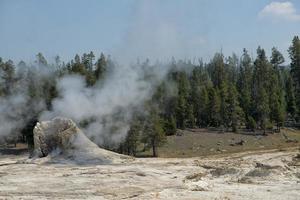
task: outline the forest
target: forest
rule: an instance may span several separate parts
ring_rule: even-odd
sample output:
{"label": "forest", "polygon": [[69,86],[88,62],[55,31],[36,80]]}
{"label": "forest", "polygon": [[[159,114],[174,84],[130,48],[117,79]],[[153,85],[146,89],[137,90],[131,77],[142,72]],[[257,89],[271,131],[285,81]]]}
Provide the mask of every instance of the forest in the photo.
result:
{"label": "forest", "polygon": [[[143,144],[145,148],[152,148],[153,156],[157,155],[156,148],[165,142],[166,136],[175,134],[177,129],[183,129],[199,127],[206,128],[214,128],[224,131],[240,132],[244,131],[261,133],[262,135],[277,131],[286,126],[299,127],[300,117],[300,42],[299,37],[295,35],[288,50],[289,56],[289,61],[274,47],[271,51],[271,55],[267,56],[265,50],[261,47],[257,47],[257,53],[253,59],[244,48],[240,57],[235,54],[226,57],[220,52],[216,53],[207,64],[200,59],[196,61],[171,59],[167,64],[153,63],[147,59],[143,61],[139,60],[132,66],[142,72],[140,79],[147,82],[155,83],[148,98],[142,102],[142,112],[140,107],[132,107],[133,113],[128,122],[129,126],[126,137],[117,143],[101,142],[99,146],[130,155],[135,155],[139,147]],[[84,77],[86,88],[93,88],[96,84],[101,87],[119,65],[110,56],[102,54],[98,57],[91,52],[81,55],[76,55],[70,62],[62,62],[59,56],[55,57],[54,63],[49,63],[41,52],[36,55],[36,61],[32,64],[26,64],[23,60],[16,64],[11,60],[4,60],[0,58],[0,105],[1,113],[5,113],[0,120],[22,121],[19,126],[13,127],[9,126],[2,130],[8,138],[13,136],[14,140],[27,142],[30,148],[33,144],[32,131],[39,118],[40,114],[46,110],[51,111],[55,99],[60,98],[60,91],[57,84],[62,77],[75,75]],[[166,75],[159,82],[154,71],[165,67],[167,71]],[[79,122],[83,128],[95,120],[91,117]],[[115,119],[122,118],[122,107],[110,117]],[[27,96],[22,104],[18,104],[18,98],[14,98],[20,94]],[[109,127],[111,135],[120,128],[116,125]],[[14,105],[8,108],[8,104]],[[105,124],[105,119],[101,123]]]}

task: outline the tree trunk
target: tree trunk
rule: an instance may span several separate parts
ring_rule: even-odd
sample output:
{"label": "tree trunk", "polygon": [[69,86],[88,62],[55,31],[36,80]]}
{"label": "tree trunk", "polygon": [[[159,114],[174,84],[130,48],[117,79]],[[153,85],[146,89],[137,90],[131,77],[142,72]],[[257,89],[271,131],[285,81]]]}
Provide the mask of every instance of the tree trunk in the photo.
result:
{"label": "tree trunk", "polygon": [[157,145],[152,144],[154,145],[152,145],[153,157],[157,157],[156,146]]}
{"label": "tree trunk", "polygon": [[280,134],[281,129],[280,124],[281,123],[277,122],[277,130]]}
{"label": "tree trunk", "polygon": [[152,143],[152,145],[153,157],[157,157],[157,152],[155,142],[153,138]]}
{"label": "tree trunk", "polygon": [[128,145],[127,150],[127,155],[130,155],[130,147]]}

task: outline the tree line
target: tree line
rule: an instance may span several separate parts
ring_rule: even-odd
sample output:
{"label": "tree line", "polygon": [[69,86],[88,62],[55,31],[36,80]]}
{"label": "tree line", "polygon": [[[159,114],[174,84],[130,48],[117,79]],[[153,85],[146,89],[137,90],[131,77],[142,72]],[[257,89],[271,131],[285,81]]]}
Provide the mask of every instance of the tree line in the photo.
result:
{"label": "tree line", "polygon": [[[286,65],[283,55],[274,47],[269,58],[262,47],[257,47],[257,55],[253,59],[245,48],[240,58],[235,54],[226,57],[221,53],[216,53],[209,63],[205,63],[200,59],[198,63],[194,63],[189,60],[172,60],[169,64],[169,70],[164,80],[156,86],[151,98],[143,104],[148,114],[144,115],[138,112],[133,117],[126,139],[115,150],[124,154],[136,155],[137,151],[141,145],[145,148],[151,148],[154,156],[157,156],[157,147],[166,140],[166,135],[176,134],[176,129],[180,129],[200,127],[214,127],[226,131],[238,132],[241,130],[266,132],[274,129],[278,130],[287,124],[294,125],[300,121],[300,42],[299,37],[295,36],[288,51],[291,62]],[[6,98],[21,88],[29,96],[26,101],[28,105],[41,101],[45,102],[46,109],[51,110],[51,101],[60,95],[55,84],[59,78],[69,74],[78,74],[86,78],[86,87],[90,87],[103,80],[114,67],[114,63],[110,57],[102,54],[97,59],[93,52],[75,56],[70,62],[65,63],[61,61],[59,56],[55,57],[55,62],[50,65],[41,53],[37,53],[35,67],[28,66],[23,60],[16,65],[11,60],[5,61],[0,58],[0,98]],[[22,138],[32,145],[32,129],[39,115],[43,111],[29,106],[27,111],[20,114],[25,116],[28,112],[33,113],[32,117],[26,120],[26,125],[21,128]],[[151,73],[151,63],[147,60],[141,64],[144,71],[143,79],[155,79]],[[53,70],[52,76],[43,77],[41,71]],[[9,116],[13,118],[18,116]]]}

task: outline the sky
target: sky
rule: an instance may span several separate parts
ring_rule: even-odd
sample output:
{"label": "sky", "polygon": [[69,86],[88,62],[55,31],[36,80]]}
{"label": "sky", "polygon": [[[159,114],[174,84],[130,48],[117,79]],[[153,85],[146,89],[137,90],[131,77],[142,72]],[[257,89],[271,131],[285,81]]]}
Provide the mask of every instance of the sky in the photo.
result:
{"label": "sky", "polygon": [[210,60],[216,52],[222,51],[227,57],[234,52],[239,56],[245,47],[254,58],[257,48],[260,44],[269,55],[273,46],[277,47],[288,60],[287,50],[293,37],[300,34],[300,0],[294,0],[285,1],[259,0],[116,0],[0,0],[0,57],[7,59],[12,59],[17,62],[21,60],[32,63],[37,53],[42,52],[50,62],[58,54],[65,62],[73,58],[76,53],[80,54],[92,51],[98,56],[102,52],[111,56],[122,63],[146,58],[162,60],[169,59],[173,56],[178,59],[194,59],[202,58],[206,61]]}

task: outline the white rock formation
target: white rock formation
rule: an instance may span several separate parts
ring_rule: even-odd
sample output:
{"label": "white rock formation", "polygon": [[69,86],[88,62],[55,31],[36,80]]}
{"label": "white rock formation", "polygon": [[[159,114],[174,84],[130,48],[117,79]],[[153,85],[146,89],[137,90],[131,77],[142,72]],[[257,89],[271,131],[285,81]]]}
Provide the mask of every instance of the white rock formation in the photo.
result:
{"label": "white rock formation", "polygon": [[34,150],[33,157],[51,157],[51,161],[60,161],[67,160],[82,164],[94,163],[103,164],[122,162],[130,157],[122,155],[116,153],[99,148],[97,145],[87,138],[84,134],[76,125],[72,120],[64,118],[57,117],[50,121],[38,122],[33,131],[34,137]]}

